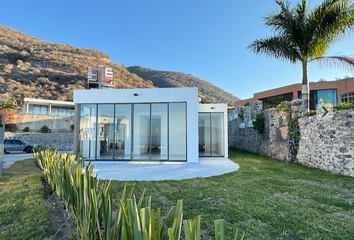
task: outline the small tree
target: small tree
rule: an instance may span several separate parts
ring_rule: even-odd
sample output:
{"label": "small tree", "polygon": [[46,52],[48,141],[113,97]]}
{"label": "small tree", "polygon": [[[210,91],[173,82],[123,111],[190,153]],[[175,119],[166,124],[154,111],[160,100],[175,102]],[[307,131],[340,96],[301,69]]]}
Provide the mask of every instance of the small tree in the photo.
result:
{"label": "small tree", "polygon": [[0,105],[0,109],[10,109],[14,110],[17,106],[17,101],[15,100],[9,99],[11,98],[6,98],[5,101],[4,99]]}
{"label": "small tree", "polygon": [[[5,113],[6,115],[5,120],[5,124],[9,124],[16,123],[17,119],[18,121],[18,116],[12,111],[16,108],[17,104],[17,101],[15,100],[11,100],[10,98],[6,98],[5,101],[4,99],[0,105],[0,113]],[[1,122],[2,120],[2,115],[0,118]]]}
{"label": "small tree", "polygon": [[[18,121],[18,116],[14,113],[12,109],[0,109],[0,113],[4,113],[6,114],[5,119],[5,124],[11,124],[16,123],[17,119]],[[2,122],[2,116],[1,114],[0,118],[1,124]]]}

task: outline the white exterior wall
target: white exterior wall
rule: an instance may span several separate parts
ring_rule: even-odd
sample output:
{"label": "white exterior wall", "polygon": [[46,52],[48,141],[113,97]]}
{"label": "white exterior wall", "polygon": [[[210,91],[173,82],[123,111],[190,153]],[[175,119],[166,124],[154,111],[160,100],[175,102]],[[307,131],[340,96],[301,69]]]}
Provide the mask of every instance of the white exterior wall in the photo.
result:
{"label": "white exterior wall", "polygon": [[228,158],[228,120],[227,109],[227,105],[226,103],[224,104],[198,104],[198,113],[211,113],[215,112],[219,113],[223,113],[223,122],[224,140],[224,157],[227,158]]}
{"label": "white exterior wall", "polygon": [[[198,88],[157,88],[155,89],[107,89],[102,90],[98,89],[84,90],[74,90],[74,98],[73,102],[76,104],[90,104],[113,103],[163,103],[186,102],[187,106],[187,163],[199,162],[198,155]],[[225,120],[227,115],[223,115]],[[134,94],[138,94],[138,96],[134,96]]]}

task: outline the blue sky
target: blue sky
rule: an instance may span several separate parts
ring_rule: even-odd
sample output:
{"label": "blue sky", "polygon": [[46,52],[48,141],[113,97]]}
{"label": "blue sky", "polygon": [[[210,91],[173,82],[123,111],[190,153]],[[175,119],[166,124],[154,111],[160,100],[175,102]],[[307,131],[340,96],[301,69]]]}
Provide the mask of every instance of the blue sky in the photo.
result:
{"label": "blue sky", "polygon": [[[106,0],[96,1],[65,1],[19,0],[1,2],[0,24],[40,39],[46,41],[102,51],[111,56],[111,61],[128,66],[138,65],[158,70],[178,71],[193,75],[209,82],[243,99],[252,97],[254,92],[258,92],[295,83],[301,83],[302,73],[300,65],[290,65],[279,60],[255,55],[245,48],[256,39],[272,35],[270,30],[265,27],[262,18],[267,12],[279,9],[274,0],[239,1],[231,0],[212,1],[206,0],[180,0],[176,1],[170,0],[160,1],[151,0],[111,1]],[[334,81],[336,77],[353,76],[354,73],[337,69],[322,69],[314,65],[309,65],[309,81],[317,81],[321,78]],[[354,37],[333,46],[328,54],[341,54],[354,57]],[[309,2],[311,6],[318,5],[322,0],[313,0]],[[301,0],[291,2],[296,3]]]}

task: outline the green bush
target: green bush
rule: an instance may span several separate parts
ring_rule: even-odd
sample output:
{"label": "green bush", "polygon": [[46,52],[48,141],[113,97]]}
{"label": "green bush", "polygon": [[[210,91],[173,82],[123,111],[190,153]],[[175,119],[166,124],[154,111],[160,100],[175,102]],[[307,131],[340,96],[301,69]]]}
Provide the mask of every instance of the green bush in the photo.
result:
{"label": "green bush", "polygon": [[244,108],[242,107],[241,106],[240,111],[238,114],[238,116],[243,122],[244,120]]}
{"label": "green bush", "polygon": [[244,105],[245,106],[250,106],[250,102],[247,101]]}
{"label": "green bush", "polygon": [[253,124],[253,128],[258,131],[257,132],[261,134],[263,132],[265,124],[265,119],[266,119],[262,113],[257,113],[259,114],[256,114],[255,118],[252,122]]}
{"label": "green bush", "polygon": [[342,102],[338,104],[333,107],[333,110],[336,111],[340,110],[351,109],[353,108],[353,104],[351,103],[346,103]]}
{"label": "green bush", "polygon": [[47,150],[52,151],[52,152],[56,151],[56,148],[51,148],[44,146],[38,146],[34,148],[34,152],[41,152]]}
{"label": "green bush", "polygon": [[74,130],[74,124],[72,124],[71,127],[72,130]]}
{"label": "green bush", "polygon": [[23,65],[23,61],[19,59],[16,61],[17,66],[18,65],[19,66]]}
{"label": "green bush", "polygon": [[47,127],[49,126],[44,125],[45,126],[42,126],[40,131],[42,132],[40,133],[49,133],[52,131]]}
{"label": "green bush", "polygon": [[24,132],[29,132],[30,130],[28,126],[24,128],[23,131]]}
{"label": "green bush", "polygon": [[276,105],[274,104],[263,103],[262,108],[262,110],[264,110],[272,108],[276,108]]}

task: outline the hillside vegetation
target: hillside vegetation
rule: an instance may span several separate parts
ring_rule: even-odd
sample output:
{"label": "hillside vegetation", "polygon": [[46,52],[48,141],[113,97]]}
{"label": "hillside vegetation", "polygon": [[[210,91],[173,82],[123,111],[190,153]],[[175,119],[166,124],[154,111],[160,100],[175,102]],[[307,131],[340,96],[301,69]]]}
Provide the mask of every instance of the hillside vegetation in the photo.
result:
{"label": "hillside vegetation", "polygon": [[57,100],[72,100],[73,96],[73,90],[78,89],[85,89],[87,84],[87,67],[94,65],[102,65],[113,68],[115,86],[121,88],[149,88],[153,86],[136,75],[131,73],[124,67],[112,62],[107,54],[93,49],[85,49],[61,44],[46,42],[6,27],[0,25],[0,101],[7,97],[15,98],[21,104],[24,97],[39,98]]}
{"label": "hillside vegetation", "polygon": [[240,99],[208,82],[200,79],[189,74],[185,74],[180,72],[166,71],[160,71],[147,68],[139,66],[133,66],[126,68],[131,72],[136,74],[142,78],[147,81],[151,81],[153,85],[160,88],[181,87],[198,87],[199,97],[202,98],[202,102],[224,102],[229,104],[227,105],[234,105],[234,103]]}
{"label": "hillside vegetation", "polygon": [[[87,86],[87,67],[102,65],[113,69],[114,78],[113,81],[117,88],[143,88],[166,87],[198,87],[200,96],[207,102],[227,102],[232,105],[238,98],[229,94],[209,83],[189,75],[181,73],[156,71],[140,67],[130,67],[140,74],[143,72],[150,73],[147,78],[139,76],[133,72],[128,71],[125,67],[110,61],[110,57],[105,53],[92,49],[85,49],[71,46],[68,44],[62,44],[46,42],[7,27],[0,25],[0,103],[3,99],[10,98],[15,99],[21,107],[24,97],[56,100],[73,101],[73,90],[80,89],[85,89]],[[163,76],[166,80],[164,85],[162,80],[157,80]]]}

